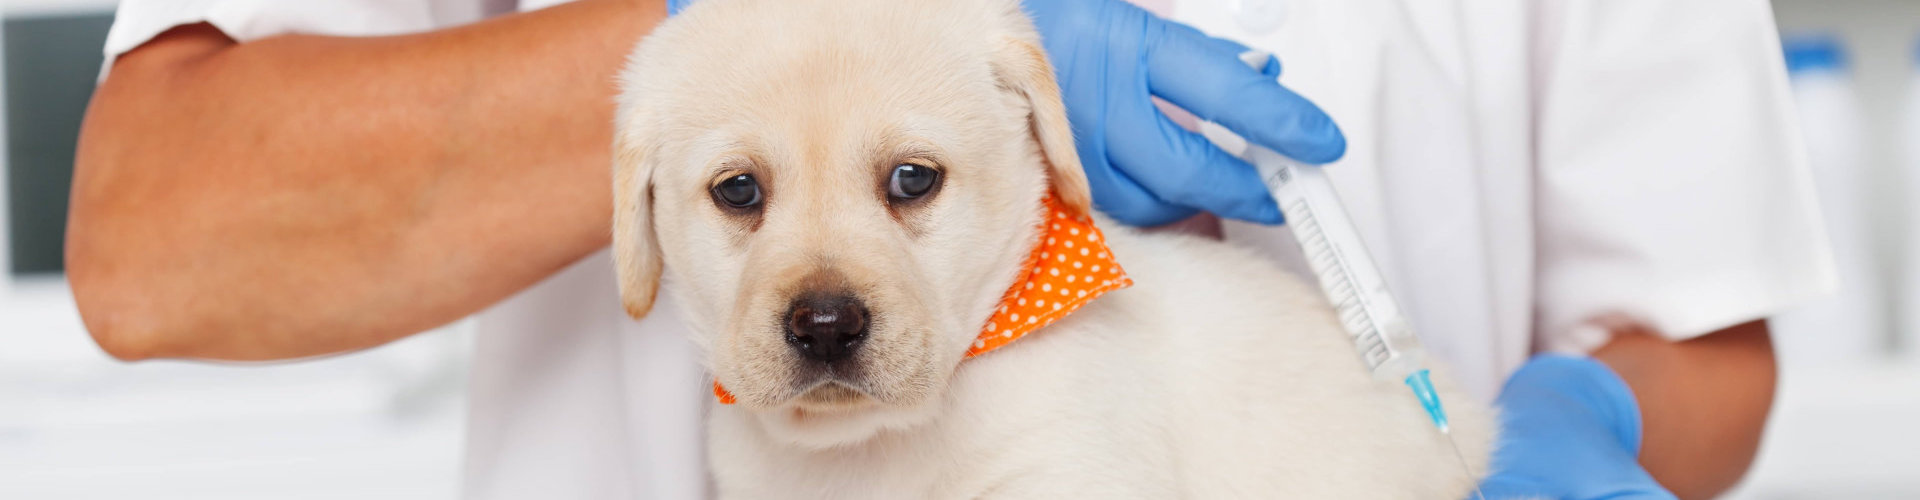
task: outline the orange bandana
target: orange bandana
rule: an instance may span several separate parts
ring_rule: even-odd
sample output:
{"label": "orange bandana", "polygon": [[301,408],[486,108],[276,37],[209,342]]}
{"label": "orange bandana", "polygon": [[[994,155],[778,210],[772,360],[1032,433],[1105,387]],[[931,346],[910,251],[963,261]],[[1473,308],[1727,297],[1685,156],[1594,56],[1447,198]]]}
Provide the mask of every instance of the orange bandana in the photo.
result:
{"label": "orange bandana", "polygon": [[1003,346],[1053,322],[1109,291],[1131,286],[1132,282],[1113,258],[1105,242],[1103,234],[1087,215],[1075,215],[1051,195],[1042,200],[1048,216],[1041,222],[1041,238],[1023,265],[1024,271],[1008,291],[965,356],[973,357]]}
{"label": "orange bandana", "polygon": [[[1047,213],[1040,226],[1041,234],[1035,247],[1023,264],[1024,271],[1010,288],[965,355],[970,358],[1003,346],[1053,322],[1109,291],[1127,287],[1134,284],[1113,258],[1100,231],[1089,216],[1076,214],[1050,195],[1042,200]],[[712,389],[721,404],[734,404],[735,397],[715,381]]]}

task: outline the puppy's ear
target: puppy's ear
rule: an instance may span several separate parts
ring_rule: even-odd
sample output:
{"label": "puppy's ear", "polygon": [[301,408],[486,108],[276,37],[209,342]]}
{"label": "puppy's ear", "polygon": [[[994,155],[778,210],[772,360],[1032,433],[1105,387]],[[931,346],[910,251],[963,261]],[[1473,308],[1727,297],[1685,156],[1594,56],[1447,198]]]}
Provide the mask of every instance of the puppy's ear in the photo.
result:
{"label": "puppy's ear", "polygon": [[662,270],[662,260],[652,225],[652,188],[650,180],[652,169],[645,157],[649,153],[627,133],[616,133],[613,160],[614,206],[612,248],[623,305],[629,315],[636,319],[646,316],[654,303]]}
{"label": "puppy's ear", "polygon": [[1053,190],[1064,204],[1085,214],[1091,214],[1091,197],[1089,185],[1076,151],[1072,132],[1052,68],[1035,35],[1031,37],[1009,36],[1000,43],[994,56],[994,69],[999,85],[1025,99],[1029,109],[1029,127],[1048,166]]}

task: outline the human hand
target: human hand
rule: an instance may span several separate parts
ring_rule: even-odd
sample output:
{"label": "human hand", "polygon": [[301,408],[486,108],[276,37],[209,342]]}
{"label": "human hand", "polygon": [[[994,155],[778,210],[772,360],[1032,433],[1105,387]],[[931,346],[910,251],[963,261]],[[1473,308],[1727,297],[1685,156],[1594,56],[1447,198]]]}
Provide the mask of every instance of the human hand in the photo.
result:
{"label": "human hand", "polygon": [[1096,207],[1124,223],[1143,226],[1171,223],[1203,210],[1225,217],[1271,224],[1283,222],[1280,211],[1251,165],[1217,148],[1200,135],[1184,129],[1154,107],[1149,96],[1157,96],[1248,139],[1300,161],[1317,164],[1335,161],[1345,153],[1345,139],[1330,117],[1308,100],[1277,84],[1281,64],[1273,58],[1258,72],[1238,59],[1247,48],[1235,42],[1208,37],[1196,29],[1167,20],[1120,0],[1023,0],[1036,24],[1059,80],[1080,157],[1091,185]]}
{"label": "human hand", "polygon": [[1501,441],[1494,458],[1493,474],[1481,484],[1486,499],[1528,498],[1669,500],[1677,498],[1654,480],[1637,462],[1641,436],[1640,409],[1629,387],[1611,369],[1591,358],[1544,354],[1528,362],[1509,379],[1496,404],[1501,408]]}

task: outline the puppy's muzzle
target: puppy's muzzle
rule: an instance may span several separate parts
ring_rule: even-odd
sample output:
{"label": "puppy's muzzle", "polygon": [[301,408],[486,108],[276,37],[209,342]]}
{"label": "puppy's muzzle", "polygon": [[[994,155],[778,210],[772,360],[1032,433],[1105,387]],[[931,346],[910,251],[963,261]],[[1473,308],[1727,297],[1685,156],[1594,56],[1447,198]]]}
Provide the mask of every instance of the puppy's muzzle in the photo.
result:
{"label": "puppy's muzzle", "polygon": [[791,303],[787,315],[786,342],[805,358],[820,363],[830,363],[846,359],[853,355],[866,337],[869,324],[869,313],[863,302],[851,293],[837,292],[811,292],[803,294]]}

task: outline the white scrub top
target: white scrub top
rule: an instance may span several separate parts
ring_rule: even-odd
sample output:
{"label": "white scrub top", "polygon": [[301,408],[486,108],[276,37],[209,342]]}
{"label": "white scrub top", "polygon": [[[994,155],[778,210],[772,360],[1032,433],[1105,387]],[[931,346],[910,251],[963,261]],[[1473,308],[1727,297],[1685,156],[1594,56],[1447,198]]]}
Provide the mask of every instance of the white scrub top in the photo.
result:
{"label": "white scrub top", "polygon": [[[1678,340],[1764,317],[1832,289],[1833,272],[1786,86],[1771,11],[1764,0],[1178,0],[1171,17],[1278,54],[1286,67],[1283,82],[1327,108],[1349,137],[1349,153],[1328,172],[1428,348],[1475,393],[1491,400],[1504,376],[1537,350],[1584,352],[1605,343],[1610,322],[1636,321]],[[701,498],[708,492],[703,465],[701,415],[709,398],[706,378],[669,304],[641,323],[628,320],[619,305],[610,260],[603,251],[480,314],[470,399],[466,495],[472,498]],[[241,42],[288,32],[361,36],[422,31],[557,2],[498,0],[198,0],[124,0],[106,45],[109,60],[173,26],[207,21]],[[1229,240],[1263,250],[1288,267],[1305,269],[1286,229],[1228,223]]]}

